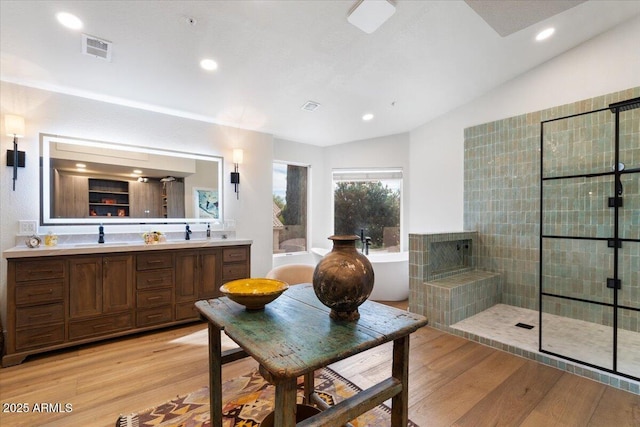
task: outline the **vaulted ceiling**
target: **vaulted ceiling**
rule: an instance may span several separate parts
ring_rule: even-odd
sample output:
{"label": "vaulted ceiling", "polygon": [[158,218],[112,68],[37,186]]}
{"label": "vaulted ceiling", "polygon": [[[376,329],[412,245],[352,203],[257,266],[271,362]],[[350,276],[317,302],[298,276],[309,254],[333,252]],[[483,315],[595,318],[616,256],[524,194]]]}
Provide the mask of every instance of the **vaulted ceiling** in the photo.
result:
{"label": "vaulted ceiling", "polygon": [[[267,132],[280,138],[323,146],[408,131],[475,98],[599,34],[640,14],[640,1],[424,1],[394,0],[395,13],[375,32],[367,35],[346,20],[356,1],[281,0],[277,1],[93,1],[0,1],[0,80],[211,122]],[[81,53],[81,32],[113,43],[111,62]],[[60,26],[55,15],[64,10],[83,20],[84,28],[76,32]],[[554,36],[543,42],[535,42],[536,33],[549,26],[557,28]],[[219,64],[216,71],[205,71],[198,65],[202,58],[212,58]],[[309,99],[321,105],[313,113],[300,108]],[[366,112],[375,115],[368,123],[361,119]]]}

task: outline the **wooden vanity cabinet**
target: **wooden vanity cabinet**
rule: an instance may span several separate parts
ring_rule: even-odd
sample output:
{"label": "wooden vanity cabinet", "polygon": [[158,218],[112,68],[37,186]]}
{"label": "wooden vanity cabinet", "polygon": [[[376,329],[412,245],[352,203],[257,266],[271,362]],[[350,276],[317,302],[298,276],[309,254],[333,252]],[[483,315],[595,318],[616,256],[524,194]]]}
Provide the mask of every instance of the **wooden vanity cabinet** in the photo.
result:
{"label": "wooden vanity cabinet", "polygon": [[250,255],[249,246],[244,247],[235,247],[223,248],[222,252],[223,256],[222,276],[222,282],[223,284],[230,281],[243,278],[248,277],[247,273],[246,266],[249,261]]}
{"label": "wooden vanity cabinet", "polygon": [[194,305],[195,301],[202,299],[214,298],[220,296],[219,287],[221,285],[220,266],[220,249],[202,249],[195,251],[185,251],[181,252],[176,255],[176,284],[175,289],[176,311],[176,320],[195,319],[200,317]]}
{"label": "wooden vanity cabinet", "polygon": [[69,312],[68,339],[71,341],[125,330],[133,326],[133,255],[111,255],[107,256],[73,257],[68,260],[69,270]]}
{"label": "wooden vanity cabinet", "polygon": [[7,329],[8,333],[7,346],[7,352],[34,351],[64,342],[65,338],[65,290],[66,264],[61,260],[40,260],[25,261],[18,263],[8,263],[8,274],[13,280],[7,290],[7,298],[13,304],[8,304]]}
{"label": "wooden vanity cabinet", "polygon": [[139,254],[136,257],[136,327],[144,327],[157,324],[163,324],[174,320],[173,312],[174,298],[173,300],[175,254],[170,251],[154,252]]}
{"label": "wooden vanity cabinet", "polygon": [[219,297],[219,287],[226,281],[250,276],[250,245],[240,245],[191,249],[169,249],[132,252],[125,251],[107,254],[48,256],[33,258],[8,258],[7,283],[7,331],[6,350],[2,359],[2,366],[18,365],[28,355],[177,324],[200,320],[194,306],[195,300]]}
{"label": "wooden vanity cabinet", "polygon": [[69,259],[69,319],[76,319],[133,309],[133,257],[129,255],[122,255],[118,256],[103,256],[80,258]]}

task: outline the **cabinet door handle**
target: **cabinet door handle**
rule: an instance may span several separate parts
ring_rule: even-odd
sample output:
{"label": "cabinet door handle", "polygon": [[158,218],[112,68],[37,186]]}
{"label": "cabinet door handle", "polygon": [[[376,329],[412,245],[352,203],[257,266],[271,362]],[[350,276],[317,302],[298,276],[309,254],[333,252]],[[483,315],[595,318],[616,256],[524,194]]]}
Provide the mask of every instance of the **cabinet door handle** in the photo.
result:
{"label": "cabinet door handle", "polygon": [[49,334],[44,334],[31,337],[34,339],[44,339],[49,338],[53,336],[50,332]]}
{"label": "cabinet door handle", "polygon": [[44,295],[51,294],[53,293],[53,289],[49,288],[51,289],[46,290],[34,291],[28,293],[28,295],[29,297],[34,296]]}
{"label": "cabinet door handle", "polygon": [[163,260],[151,260],[146,262],[148,263],[146,264],[162,264],[163,262]]}
{"label": "cabinet door handle", "polygon": [[158,300],[163,298],[160,296],[153,296],[151,297],[147,297],[147,301],[153,301]]}
{"label": "cabinet door handle", "polygon": [[101,324],[93,325],[93,328],[94,330],[106,327],[108,327],[111,325],[108,323],[105,323]]}
{"label": "cabinet door handle", "polygon": [[147,319],[152,319],[162,317],[162,314],[155,314],[151,315],[147,315]]}
{"label": "cabinet door handle", "polygon": [[51,317],[53,315],[50,313],[40,313],[42,314],[37,314],[31,315],[30,314],[29,319],[35,319]]}
{"label": "cabinet door handle", "polygon": [[157,283],[161,283],[165,280],[162,278],[157,278],[153,279],[148,279],[145,281],[149,284]]}
{"label": "cabinet door handle", "polygon": [[52,270],[33,270],[26,273],[29,275],[36,275],[47,274],[51,274],[55,272]]}

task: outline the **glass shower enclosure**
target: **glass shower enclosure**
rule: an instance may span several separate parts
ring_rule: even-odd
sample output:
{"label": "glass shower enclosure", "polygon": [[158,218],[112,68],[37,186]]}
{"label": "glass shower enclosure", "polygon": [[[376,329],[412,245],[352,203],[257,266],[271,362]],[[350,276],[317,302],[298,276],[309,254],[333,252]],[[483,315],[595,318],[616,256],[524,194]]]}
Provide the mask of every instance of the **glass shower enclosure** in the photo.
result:
{"label": "glass shower enclosure", "polygon": [[634,379],[640,379],[640,97],[612,104],[608,108],[541,122],[541,201],[540,220],[539,351]]}

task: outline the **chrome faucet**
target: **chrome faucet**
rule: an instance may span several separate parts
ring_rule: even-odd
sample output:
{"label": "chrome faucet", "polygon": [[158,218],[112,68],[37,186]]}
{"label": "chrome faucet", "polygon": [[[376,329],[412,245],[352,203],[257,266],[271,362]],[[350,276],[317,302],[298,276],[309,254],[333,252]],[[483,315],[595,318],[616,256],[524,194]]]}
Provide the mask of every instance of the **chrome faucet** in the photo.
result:
{"label": "chrome faucet", "polygon": [[188,224],[186,224],[185,235],[185,240],[190,240],[190,235],[192,232]]}
{"label": "chrome faucet", "polygon": [[99,234],[98,243],[102,244],[102,243],[106,242],[104,240],[104,228],[102,224],[100,224],[99,229]]}

